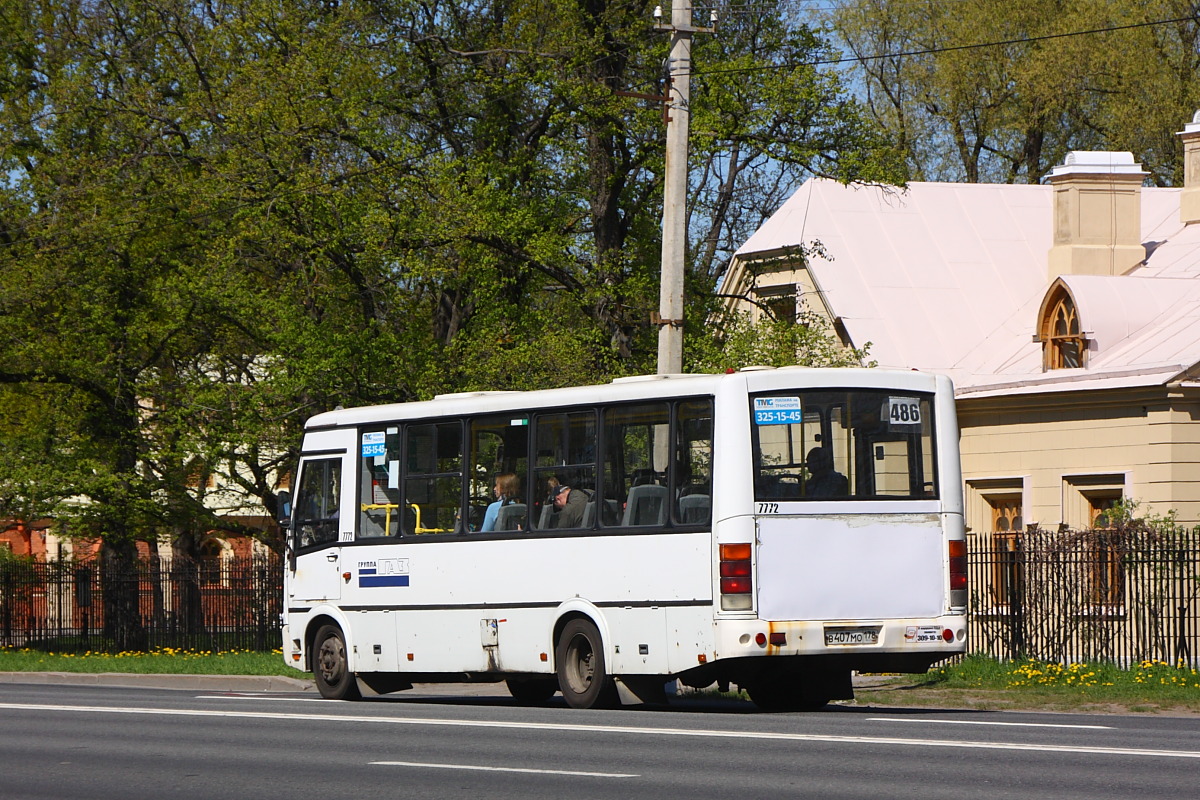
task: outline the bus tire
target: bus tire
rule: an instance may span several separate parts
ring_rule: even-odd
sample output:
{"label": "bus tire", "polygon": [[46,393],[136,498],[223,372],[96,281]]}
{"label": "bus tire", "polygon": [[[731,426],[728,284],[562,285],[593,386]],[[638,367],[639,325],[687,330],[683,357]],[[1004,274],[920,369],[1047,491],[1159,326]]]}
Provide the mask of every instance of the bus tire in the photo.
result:
{"label": "bus tire", "polygon": [[314,641],[313,654],[313,672],[316,685],[323,698],[341,700],[357,700],[361,697],[354,674],[349,670],[344,635],[336,625],[324,625],[318,631]]}
{"label": "bus tire", "polygon": [[511,678],[506,680],[507,688],[514,699],[523,704],[542,704],[551,698],[560,688],[555,678]]}
{"label": "bus tire", "polygon": [[565,626],[556,645],[556,668],[559,687],[567,704],[574,708],[606,708],[614,706],[617,701],[616,687],[611,675],[607,673],[602,640],[596,626],[587,619],[578,618],[570,620]]}

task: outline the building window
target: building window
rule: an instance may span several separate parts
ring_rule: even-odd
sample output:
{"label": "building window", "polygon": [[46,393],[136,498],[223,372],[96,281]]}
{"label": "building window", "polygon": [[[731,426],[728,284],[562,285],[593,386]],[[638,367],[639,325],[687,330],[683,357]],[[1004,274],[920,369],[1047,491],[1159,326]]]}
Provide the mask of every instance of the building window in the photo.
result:
{"label": "building window", "polygon": [[991,511],[992,523],[991,530],[995,532],[1018,532],[1022,530],[1023,526],[1021,495],[990,495],[985,497]]}
{"label": "building window", "polygon": [[1121,499],[1120,490],[1099,490],[1084,493],[1091,522],[1091,537],[1088,554],[1090,599],[1093,605],[1105,608],[1119,607],[1123,604],[1124,570],[1122,559],[1122,533],[1117,530],[1111,512],[1113,508]]}
{"label": "building window", "polygon": [[1023,525],[1021,495],[990,495],[984,497],[991,511],[992,523],[992,551],[993,557],[991,594],[993,602],[1002,607],[1010,607],[1015,592],[1019,591],[1023,578],[1020,554]]}
{"label": "building window", "polygon": [[798,317],[797,298],[797,290],[795,284],[788,284],[779,286],[763,287],[755,290],[759,305],[765,315],[776,321],[788,323],[795,323]]}
{"label": "building window", "polygon": [[1083,367],[1087,348],[1087,341],[1082,332],[1075,305],[1069,293],[1062,287],[1058,287],[1051,297],[1042,320],[1039,338],[1043,343],[1044,369],[1051,370]]}
{"label": "building window", "polygon": [[992,533],[991,543],[992,564],[990,593],[991,599],[997,609],[1006,610],[1016,604],[1017,594],[1021,591],[1024,581],[1024,566],[1022,556],[1022,533],[1018,531]]}
{"label": "building window", "polygon": [[223,563],[225,554],[225,547],[219,539],[209,538],[202,543],[199,548],[199,570],[201,583],[208,585],[224,585]]}
{"label": "building window", "polygon": [[977,531],[986,557],[985,572],[980,576],[987,585],[980,587],[980,597],[983,607],[978,610],[984,614],[1006,614],[1010,612],[1024,586],[1024,532],[1026,525],[1023,508],[1025,492],[1025,477],[1014,476],[982,479],[971,479],[966,482],[967,517],[971,530]]}
{"label": "building window", "polygon": [[1113,527],[1114,521],[1111,511],[1123,497],[1119,489],[1096,490],[1082,492],[1087,503],[1091,529],[1107,529]]}
{"label": "building window", "polygon": [[1063,521],[1072,531],[1081,531],[1076,536],[1082,550],[1080,555],[1087,573],[1082,577],[1087,588],[1087,599],[1094,610],[1108,613],[1123,606],[1124,581],[1123,546],[1123,533],[1115,528],[1111,512],[1114,507],[1125,495],[1126,476],[1121,473],[1071,476],[1064,478],[1064,498]]}
{"label": "building window", "polygon": [[968,479],[965,484],[966,520],[969,530],[984,534],[999,532],[1022,531],[1026,526],[1023,511],[1023,499],[1025,495],[1025,478],[1019,476],[1007,477]]}
{"label": "building window", "polygon": [[1109,474],[1073,475],[1063,476],[1063,504],[1061,520],[1065,528],[1076,531],[1088,530],[1097,527],[1108,527],[1110,510],[1126,493],[1127,476],[1121,472]]}
{"label": "building window", "polygon": [[208,470],[206,465],[198,461],[194,461],[188,468],[188,472],[186,481],[189,488],[196,489],[214,489],[216,486],[216,479],[214,474]]}

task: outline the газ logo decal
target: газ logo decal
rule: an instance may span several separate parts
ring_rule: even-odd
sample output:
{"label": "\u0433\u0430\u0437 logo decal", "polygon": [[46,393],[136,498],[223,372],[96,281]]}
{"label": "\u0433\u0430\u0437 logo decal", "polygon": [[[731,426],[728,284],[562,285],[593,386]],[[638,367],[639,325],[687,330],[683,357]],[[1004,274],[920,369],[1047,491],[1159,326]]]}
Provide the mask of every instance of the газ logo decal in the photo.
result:
{"label": "\u0433\u0430\u0437 logo decal", "polygon": [[359,586],[364,588],[379,587],[405,587],[409,585],[409,559],[405,558],[382,559],[358,563],[358,578]]}

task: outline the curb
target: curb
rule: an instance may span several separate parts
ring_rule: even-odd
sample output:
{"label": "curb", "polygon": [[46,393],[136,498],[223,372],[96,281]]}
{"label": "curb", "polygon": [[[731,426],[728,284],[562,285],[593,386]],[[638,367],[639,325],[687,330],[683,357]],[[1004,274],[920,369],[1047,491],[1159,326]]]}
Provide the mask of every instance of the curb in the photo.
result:
{"label": "curb", "polygon": [[178,689],[187,690],[236,692],[243,691],[266,692],[301,692],[316,691],[312,681],[282,676],[257,676],[178,674],[100,673],[43,672],[0,672],[0,684],[72,685]]}
{"label": "curb", "polygon": [[[105,686],[129,688],[152,688],[222,692],[258,692],[303,693],[316,691],[314,680],[281,676],[251,676],[182,674],[113,673],[34,672],[0,672],[0,684]],[[416,684],[414,694],[470,696],[501,695],[507,697],[508,692],[502,683],[472,683]],[[897,676],[864,676],[854,675],[853,684],[856,689],[885,688],[879,685],[893,682]]]}

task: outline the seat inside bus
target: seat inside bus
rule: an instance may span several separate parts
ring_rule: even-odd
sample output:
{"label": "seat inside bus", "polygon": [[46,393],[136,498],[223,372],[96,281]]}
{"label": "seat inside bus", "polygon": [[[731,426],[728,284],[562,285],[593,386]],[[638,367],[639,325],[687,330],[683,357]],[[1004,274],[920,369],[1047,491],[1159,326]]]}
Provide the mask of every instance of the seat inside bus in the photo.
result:
{"label": "seat inside bus", "polygon": [[668,491],[667,487],[651,484],[630,487],[622,525],[628,526],[649,525],[657,524],[661,525],[665,524],[667,515],[667,501]]}

